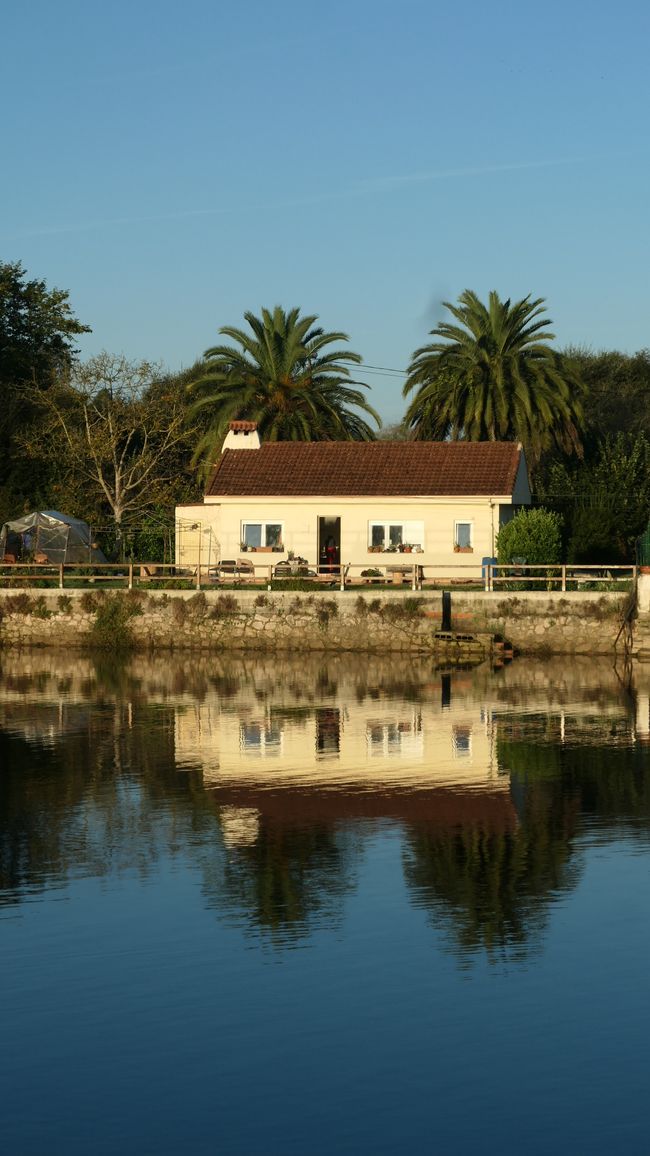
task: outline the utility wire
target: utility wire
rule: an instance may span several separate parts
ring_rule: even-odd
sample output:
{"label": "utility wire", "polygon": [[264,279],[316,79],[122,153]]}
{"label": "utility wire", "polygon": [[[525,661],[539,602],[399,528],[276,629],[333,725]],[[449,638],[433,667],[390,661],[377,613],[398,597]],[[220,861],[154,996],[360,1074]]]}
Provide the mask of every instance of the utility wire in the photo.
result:
{"label": "utility wire", "polygon": [[386,367],[375,366],[362,363],[360,369],[364,371],[368,370],[369,371],[392,376],[407,376],[407,370],[393,369]]}

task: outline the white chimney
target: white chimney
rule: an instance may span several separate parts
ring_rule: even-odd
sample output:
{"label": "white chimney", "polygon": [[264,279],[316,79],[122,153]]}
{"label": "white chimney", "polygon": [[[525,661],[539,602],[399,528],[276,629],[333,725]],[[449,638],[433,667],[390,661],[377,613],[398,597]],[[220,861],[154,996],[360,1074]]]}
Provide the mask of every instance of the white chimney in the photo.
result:
{"label": "white chimney", "polygon": [[260,449],[260,439],[257,430],[257,422],[240,420],[230,422],[226,436],[222,448],[222,452],[231,449]]}

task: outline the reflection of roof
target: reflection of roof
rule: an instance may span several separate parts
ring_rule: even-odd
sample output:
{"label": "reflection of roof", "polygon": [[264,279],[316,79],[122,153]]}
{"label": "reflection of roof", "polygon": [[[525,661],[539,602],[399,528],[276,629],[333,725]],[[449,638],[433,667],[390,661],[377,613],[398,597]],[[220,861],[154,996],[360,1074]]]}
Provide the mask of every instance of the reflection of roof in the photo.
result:
{"label": "reflection of roof", "polygon": [[257,809],[261,816],[290,823],[362,819],[384,819],[418,821],[445,828],[456,826],[480,826],[499,832],[514,830],[518,823],[517,813],[509,795],[502,791],[461,791],[443,788],[402,791],[397,790],[371,791],[301,789],[277,789],[225,787],[207,789],[207,793],[220,806]]}
{"label": "reflection of roof", "polygon": [[514,443],[374,442],[265,443],[257,450],[225,450],[215,468],[207,487],[207,495],[338,495],[381,496],[398,495],[507,495],[513,492],[521,455],[520,447]]}

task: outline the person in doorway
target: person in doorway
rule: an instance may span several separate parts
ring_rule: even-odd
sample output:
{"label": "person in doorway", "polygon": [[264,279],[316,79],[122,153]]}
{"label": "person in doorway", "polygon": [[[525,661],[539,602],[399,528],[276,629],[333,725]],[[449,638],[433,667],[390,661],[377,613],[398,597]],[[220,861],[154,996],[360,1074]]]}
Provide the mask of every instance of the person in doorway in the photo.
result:
{"label": "person in doorway", "polygon": [[338,551],[334,539],[331,535],[328,539],[326,546],[326,564],[330,570],[334,570],[338,563]]}

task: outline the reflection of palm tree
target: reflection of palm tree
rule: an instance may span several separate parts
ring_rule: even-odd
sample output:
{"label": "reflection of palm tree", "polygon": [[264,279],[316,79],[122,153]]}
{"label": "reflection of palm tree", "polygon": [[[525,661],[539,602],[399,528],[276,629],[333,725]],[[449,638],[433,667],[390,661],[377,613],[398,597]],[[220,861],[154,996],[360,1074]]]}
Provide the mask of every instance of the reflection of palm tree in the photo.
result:
{"label": "reflection of palm tree", "polygon": [[213,873],[214,861],[206,882],[212,904],[231,913],[241,913],[259,929],[284,937],[305,934],[315,916],[330,923],[338,918],[342,896],[351,884],[350,849],[345,840],[332,826],[324,823],[293,825],[274,821],[262,815],[256,840],[250,845],[232,850],[216,878]]}
{"label": "reflection of palm tree", "polygon": [[526,796],[524,822],[514,831],[491,829],[479,825],[444,829],[418,824],[408,833],[404,861],[405,878],[418,903],[429,908],[435,923],[451,927],[453,937],[462,952],[484,948],[491,956],[500,952],[525,957],[532,939],[539,936],[545,924],[547,906],[555,894],[574,885],[576,872],[569,864],[576,813],[576,801],[541,785]]}

